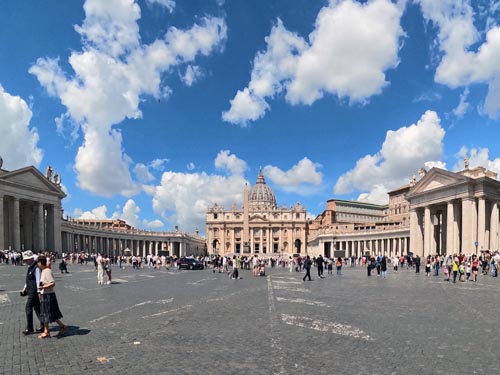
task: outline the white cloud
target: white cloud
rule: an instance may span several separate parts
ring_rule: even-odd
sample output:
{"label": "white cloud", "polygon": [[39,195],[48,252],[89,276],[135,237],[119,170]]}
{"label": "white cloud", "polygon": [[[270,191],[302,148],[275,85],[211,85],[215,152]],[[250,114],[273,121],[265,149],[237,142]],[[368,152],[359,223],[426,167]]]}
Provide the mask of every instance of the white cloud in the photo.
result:
{"label": "white cloud", "polygon": [[387,196],[381,202],[383,187],[388,191],[407,183],[410,177],[427,162],[434,160],[440,160],[442,156],[443,142],[445,131],[441,126],[439,116],[434,111],[426,111],[418,122],[407,127],[402,127],[395,131],[388,131],[384,142],[380,151],[373,155],[367,155],[357,161],[355,167],[341,176],[337,181],[334,188],[335,194],[347,194],[356,190],[366,192],[359,197],[366,200],[372,198],[374,203],[387,203]]}
{"label": "white cloud", "polygon": [[152,201],[153,210],[171,224],[179,226],[182,230],[191,231],[197,228],[204,228],[206,212],[208,208],[216,203],[229,209],[234,204],[240,206],[243,202],[243,192],[247,182],[242,175],[243,168],[246,164],[234,155],[230,155],[229,151],[221,151],[217,156],[219,167],[226,169],[230,174],[226,176],[204,173],[180,173],[169,171],[163,173],[160,184],[155,189]]}
{"label": "white cloud", "polygon": [[468,102],[467,103],[467,98],[469,94],[469,89],[465,88],[464,92],[460,95],[460,99],[459,103],[455,109],[453,110],[453,114],[459,118],[463,117],[464,115],[468,110],[470,106]]}
{"label": "white cloud", "polygon": [[203,77],[203,73],[202,68],[198,66],[188,65],[186,69],[185,73],[182,77],[182,81],[184,82],[186,86],[190,87],[191,86],[197,81],[201,78]]}
{"label": "white cloud", "polygon": [[143,221],[143,227],[145,228],[149,228],[157,230],[158,229],[164,227],[164,223],[160,220],[156,219],[156,220],[149,221],[145,219]]}
{"label": "white cloud", "polygon": [[428,170],[432,169],[434,167],[446,170],[447,169],[446,164],[445,162],[439,161],[429,161],[424,163],[425,169]]}
{"label": "white cloud", "polygon": [[264,116],[265,112],[270,108],[265,100],[251,93],[249,89],[247,87],[241,91],[239,89],[234,98],[230,100],[231,108],[222,115],[223,120],[229,122],[245,126],[248,121],[254,121]]}
{"label": "white cloud", "polygon": [[139,181],[143,183],[147,183],[152,181],[156,178],[150,173],[148,166],[142,163],[138,163],[134,168],[134,173],[136,177]]}
{"label": "white cloud", "polygon": [[164,169],[164,165],[169,162],[169,159],[155,159],[149,163],[149,167],[150,167],[156,170],[161,171]]}
{"label": "white cloud", "polygon": [[226,26],[223,19],[211,17],[200,18],[200,23],[186,30],[171,27],[164,36],[147,45],[141,44],[138,22],[140,15],[140,7],[133,0],[87,0],[84,5],[86,17],[82,25],[74,28],[82,37],[82,52],[71,52],[69,63],[74,72],[73,76],[63,71],[57,59],[41,58],[30,69],[50,95],[58,97],[67,110],[66,115],[81,126],[85,138],[79,149],[75,162],[75,169],[80,187],[98,195],[109,196],[115,194],[130,196],[138,192],[140,187],[132,178],[130,172],[131,161],[122,147],[122,137],[117,125],[126,119],[139,119],[142,115],[139,104],[144,95],[151,95],[157,98],[172,92],[163,82],[162,76],[171,71],[174,66],[191,62],[199,55],[208,55],[221,46],[226,38]]}
{"label": "white cloud", "polygon": [[309,194],[316,189],[312,188],[322,185],[323,174],[316,169],[321,168],[321,165],[313,162],[305,156],[303,159],[286,172],[277,167],[269,165],[264,167],[263,172],[266,177],[274,184],[286,191],[294,192],[305,195]]}
{"label": "white cloud", "polygon": [[[425,19],[432,22],[438,29],[438,44],[442,57],[436,70],[435,80],[452,88],[472,85],[470,84],[484,83],[488,85],[488,91],[484,104],[484,112],[492,118],[498,118],[500,114],[500,67],[498,63],[500,59],[500,26],[493,26],[486,32],[484,41],[480,43],[482,34],[477,30],[474,24],[474,11],[469,1],[443,0],[439,1],[429,0],[417,0],[420,4]],[[475,51],[471,50],[472,46],[477,46]]]}
{"label": "white cloud", "polygon": [[457,154],[458,162],[455,164],[454,169],[455,171],[464,170],[464,159],[466,156],[469,158],[470,168],[480,167],[478,166],[484,167],[489,170],[493,171],[500,175],[500,158],[496,158],[492,160],[489,159],[489,148],[474,148],[468,149],[467,147],[463,146]]}
{"label": "white cloud", "polygon": [[73,213],[73,217],[81,219],[92,220],[107,219],[107,206],[103,205],[90,210],[92,211],[87,211],[83,212],[80,208],[76,208]]}
{"label": "white cloud", "polygon": [[173,225],[177,225],[184,230],[191,231],[197,228],[204,228],[205,224],[205,217],[208,207],[216,203],[223,206],[230,208],[232,204],[237,204],[241,205],[243,201],[243,190],[247,181],[240,175],[231,176],[209,175],[205,173],[186,173],[164,172],[161,180],[161,184],[157,186],[153,199],[153,208],[156,213],[162,215],[167,221]]}
{"label": "white cloud", "polygon": [[351,0],[341,1],[331,0],[328,6],[323,7],[317,16],[315,28],[309,36],[309,41],[287,30],[279,19],[266,39],[267,49],[256,54],[249,86],[239,91],[231,102],[230,109],[222,114],[223,120],[242,125],[261,118],[270,107],[265,99],[272,98],[282,91],[286,91],[286,100],[292,104],[312,104],[326,94],[332,94],[342,98],[347,98],[352,102],[364,103],[372,96],[380,93],[388,83],[385,78],[385,71],[396,67],[399,63],[398,54],[401,39],[404,34],[399,24],[403,9],[402,4],[395,4],[388,0],[371,0],[365,5]]}
{"label": "white cloud", "polygon": [[36,128],[30,126],[30,122],[32,117],[32,113],[26,102],[20,96],[14,96],[6,92],[0,84],[0,150],[4,163],[3,168],[11,170],[31,165],[38,167],[43,157],[43,151],[38,147],[39,135]]}
{"label": "white cloud", "polygon": [[241,175],[245,172],[247,168],[247,164],[244,160],[240,159],[233,154],[230,154],[230,150],[221,150],[217,156],[214,163],[215,167],[220,170],[224,170],[233,175]]}
{"label": "white cloud", "polygon": [[375,184],[369,192],[360,194],[357,200],[363,202],[373,203],[386,204],[388,203],[388,188],[383,184]]}
{"label": "white cloud", "polygon": [[194,163],[192,162],[191,162],[186,165],[188,166],[186,166],[189,171],[191,171],[195,169],[196,167]]}
{"label": "white cloud", "polygon": [[146,0],[147,4],[151,5],[156,4],[157,4],[165,8],[171,13],[172,13],[174,9],[176,4],[174,0]]}
{"label": "white cloud", "polygon": [[117,211],[113,213],[112,218],[115,219],[121,219],[126,221],[130,225],[136,228],[139,228],[139,215],[140,209],[137,205],[133,199],[129,199],[125,204],[121,212]]}

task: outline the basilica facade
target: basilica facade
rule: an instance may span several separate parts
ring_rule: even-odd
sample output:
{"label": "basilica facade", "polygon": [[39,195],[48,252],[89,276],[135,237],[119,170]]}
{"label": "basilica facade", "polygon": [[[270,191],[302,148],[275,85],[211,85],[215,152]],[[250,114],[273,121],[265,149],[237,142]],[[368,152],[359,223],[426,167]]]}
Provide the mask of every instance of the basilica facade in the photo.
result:
{"label": "basilica facade", "polygon": [[256,254],[262,256],[306,254],[307,224],[306,209],[299,203],[289,207],[283,206],[278,208],[275,196],[271,188],[266,183],[263,175],[260,171],[256,183],[251,189],[245,188],[243,207],[232,206],[229,210],[216,204],[208,208],[206,215],[206,231],[208,252],[212,254],[233,255],[250,255]]}

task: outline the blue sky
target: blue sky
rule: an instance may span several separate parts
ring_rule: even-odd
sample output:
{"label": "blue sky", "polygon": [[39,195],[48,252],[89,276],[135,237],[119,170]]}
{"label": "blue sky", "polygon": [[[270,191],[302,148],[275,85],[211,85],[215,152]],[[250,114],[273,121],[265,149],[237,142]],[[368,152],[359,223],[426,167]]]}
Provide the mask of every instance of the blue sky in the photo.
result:
{"label": "blue sky", "polygon": [[412,1],[214,0],[144,0],[28,1],[6,0],[0,4],[0,151],[6,170],[33,164],[43,171],[50,164],[61,175],[68,197],[62,202],[67,216],[98,218],[121,217],[139,228],[167,230],[177,225],[183,230],[204,229],[204,212],[215,203],[229,207],[242,204],[244,183],[253,184],[261,167],[281,206],[303,203],[312,217],[322,211],[328,198],[357,199],[378,203],[387,203],[387,192],[408,182],[422,166],[461,170],[464,156],[470,157],[472,166],[481,165],[500,173],[499,137],[500,93],[500,1],[416,0]]}

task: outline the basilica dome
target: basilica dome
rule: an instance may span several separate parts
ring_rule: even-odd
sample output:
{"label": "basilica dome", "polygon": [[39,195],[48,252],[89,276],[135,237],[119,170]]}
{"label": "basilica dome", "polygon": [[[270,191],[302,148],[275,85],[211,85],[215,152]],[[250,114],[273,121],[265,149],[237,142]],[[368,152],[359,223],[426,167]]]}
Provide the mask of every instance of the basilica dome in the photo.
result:
{"label": "basilica dome", "polygon": [[252,208],[257,208],[276,209],[276,199],[274,194],[271,188],[266,184],[262,171],[260,171],[255,185],[251,189],[249,193],[249,206]]}

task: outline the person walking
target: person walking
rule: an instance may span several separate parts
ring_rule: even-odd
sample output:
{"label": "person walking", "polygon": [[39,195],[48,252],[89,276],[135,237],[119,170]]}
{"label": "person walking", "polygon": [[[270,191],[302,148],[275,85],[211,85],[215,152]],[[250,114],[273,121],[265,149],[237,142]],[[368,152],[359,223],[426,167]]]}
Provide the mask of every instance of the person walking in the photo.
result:
{"label": "person walking", "polygon": [[33,310],[34,310],[40,322],[40,328],[37,329],[37,332],[42,332],[43,328],[40,318],[40,303],[37,291],[37,287],[40,281],[41,272],[34,259],[34,254],[29,250],[22,253],[23,262],[27,264],[28,268],[26,276],[26,281],[24,286],[20,293],[21,296],[26,296],[27,298],[25,309],[27,323],[26,328],[22,333],[24,335],[28,335],[34,333],[33,320]]}
{"label": "person walking", "polygon": [[435,270],[434,276],[439,276],[439,271],[441,259],[439,255],[439,254],[435,256],[434,261],[434,272]]}
{"label": "person walking", "polygon": [[479,267],[479,261],[476,255],[473,255],[472,258],[472,269],[471,267],[473,277],[473,281],[477,282],[478,271]]}
{"label": "person walking", "polygon": [[421,260],[419,256],[417,255],[415,258],[414,263],[416,271],[416,273],[420,273],[420,268]]}
{"label": "person walking", "polygon": [[107,279],[107,283],[108,285],[111,284],[112,280],[111,273],[111,263],[109,258],[108,255],[104,255],[103,261],[104,271],[106,273]]}
{"label": "person walking", "polygon": [[432,257],[428,256],[426,262],[425,268],[426,276],[429,277],[431,272],[431,258]]}
{"label": "person walking", "polygon": [[338,257],[336,261],[336,270],[337,276],[341,276],[342,265],[342,261],[341,257]]}
{"label": "person walking", "polygon": [[321,254],[320,254],[316,260],[317,269],[319,278],[323,278],[324,264],[324,260]]}
{"label": "person walking", "polygon": [[41,308],[40,317],[43,324],[43,332],[37,337],[40,339],[50,338],[49,325],[50,323],[55,322],[59,325],[59,331],[56,337],[60,337],[65,333],[66,327],[60,320],[63,316],[59,308],[58,303],[54,289],[55,283],[51,268],[47,268],[47,258],[44,256],[39,256],[37,262],[38,266],[41,270],[40,282],[38,290],[40,297],[40,304]]}
{"label": "person walking", "polygon": [[392,258],[394,272],[397,272],[398,270],[399,261],[399,257],[398,256],[394,256],[393,259]]}
{"label": "person walking", "polygon": [[386,256],[383,256],[380,262],[381,270],[382,277],[385,279],[387,275],[387,260]]}
{"label": "person walking", "polygon": [[453,260],[452,266],[453,278],[453,283],[456,283],[456,280],[459,268],[458,258],[455,257]]}
{"label": "person walking", "polygon": [[101,254],[99,254],[96,259],[97,269],[96,267],[97,273],[97,274],[98,285],[102,285],[106,282],[104,282],[105,278],[104,261],[104,259]]}
{"label": "person walking", "polygon": [[312,262],[308,254],[304,263],[304,269],[306,270],[306,274],[303,278],[303,282],[304,280],[305,282],[307,277],[309,281],[312,281],[310,273],[311,265],[312,267]]}

